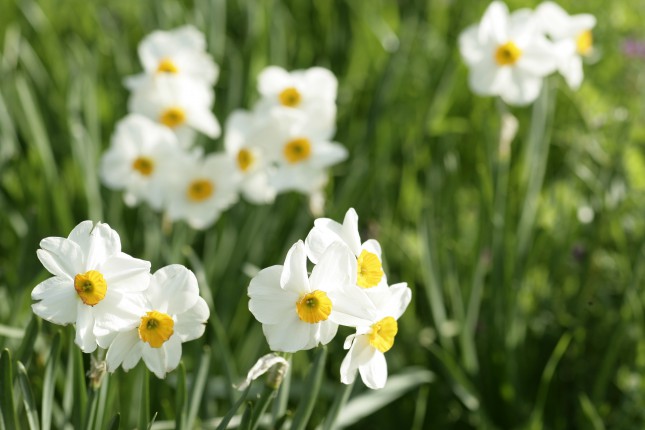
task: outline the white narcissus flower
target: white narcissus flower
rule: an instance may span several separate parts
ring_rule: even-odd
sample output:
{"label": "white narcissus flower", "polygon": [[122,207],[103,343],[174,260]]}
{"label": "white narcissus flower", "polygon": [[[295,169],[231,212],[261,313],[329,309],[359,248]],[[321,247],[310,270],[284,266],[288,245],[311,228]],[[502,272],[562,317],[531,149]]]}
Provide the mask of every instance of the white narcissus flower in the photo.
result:
{"label": "white narcissus flower", "polygon": [[179,153],[177,138],[169,129],[154,122],[146,117],[136,114],[130,114],[118,123],[109,148],[102,156],[100,168],[101,181],[108,187],[114,189],[125,189],[124,200],[130,206],[134,206],[140,201],[146,201],[153,209],[160,210],[164,202],[167,191],[168,179]]}
{"label": "white narcissus flower", "polygon": [[221,213],[238,201],[239,174],[233,162],[226,154],[212,154],[203,158],[187,157],[177,160],[175,167],[176,171],[176,180],[169,189],[168,201],[166,212],[170,220],[186,220],[189,225],[196,229],[204,229],[213,224],[219,217]]}
{"label": "white narcissus flower", "polygon": [[269,184],[269,174],[271,167],[261,143],[264,135],[263,131],[266,126],[266,116],[242,110],[235,110],[228,118],[226,122],[224,143],[226,152],[234,161],[242,179],[240,186],[243,196],[252,203],[261,204],[273,202],[277,193],[276,189]]}
{"label": "white narcissus flower", "polygon": [[371,314],[371,323],[357,328],[356,334],[348,336],[343,347],[350,350],[341,364],[340,374],[342,383],[347,384],[353,383],[358,371],[365,385],[372,389],[379,389],[384,387],[387,379],[387,365],[384,354],[393,346],[395,337],[398,331],[398,325],[397,321],[404,312],[411,301],[411,291],[405,282],[381,290],[377,293],[369,296],[372,305],[369,310]]}
{"label": "white narcissus flower", "polygon": [[583,79],[583,63],[582,58],[591,55],[593,48],[593,39],[591,30],[596,25],[596,19],[593,15],[585,14],[570,15],[558,5],[552,2],[543,2],[537,8],[535,14],[544,32],[553,40],[558,52],[558,71],[562,74],[570,88],[579,89]]}
{"label": "white narcissus flower", "polygon": [[133,91],[147,78],[163,75],[181,75],[210,86],[214,85],[217,79],[219,70],[212,58],[206,51],[206,42],[203,34],[192,26],[185,26],[169,31],[155,31],[144,38],[139,45],[138,51],[140,59],[144,69],[144,73],[126,78],[126,86]]}
{"label": "white narcissus flower", "polygon": [[326,169],[346,159],[348,155],[347,149],[338,143],[329,141],[326,137],[316,132],[311,120],[300,112],[281,110],[274,110],[270,113],[269,120],[270,126],[265,129],[263,144],[266,149],[266,153],[276,165],[270,176],[270,183],[280,192],[293,190],[309,194],[319,191],[326,184],[328,177]]}
{"label": "white narcissus flower", "polygon": [[76,329],[75,343],[86,353],[94,351],[97,346],[95,325],[100,324],[117,330],[127,326],[129,313],[141,304],[143,291],[148,287],[150,262],[136,259],[122,252],[119,235],[106,224],[84,221],[75,227],[67,238],[57,237],[49,237],[42,240],[37,255],[44,267],[54,276],[37,285],[32,292],[32,299],[39,301],[31,306],[35,314],[48,321],[62,325],[75,324]]}
{"label": "white narcissus flower", "polygon": [[272,351],[294,352],[313,348],[320,344],[327,344],[335,336],[339,324],[353,326],[369,324],[369,316],[366,310],[369,303],[364,292],[354,286],[356,277],[355,260],[347,248],[341,245],[331,246],[313,269],[310,278],[307,274],[307,260],[303,241],[298,241],[288,252],[284,266],[273,266],[262,270],[251,280],[248,291],[250,299],[249,309],[260,323]]}
{"label": "white narcissus flower", "polygon": [[315,265],[328,247],[335,243],[341,243],[348,247],[357,259],[357,285],[369,291],[374,287],[387,287],[387,279],[382,267],[381,247],[378,241],[371,239],[361,243],[358,227],[358,216],[354,208],[349,208],[342,224],[328,218],[319,218],[314,221],[314,226],[305,240],[307,255]]}
{"label": "white narcissus flower", "polygon": [[260,72],[258,79],[258,90],[262,97],[258,104],[257,109],[263,111],[276,107],[303,112],[311,120],[316,132],[321,134],[323,138],[328,139],[335,133],[336,100],[338,81],[332,72],[322,67],[314,67],[304,70],[297,70],[290,72],[276,66],[269,66]]}
{"label": "white narcissus flower", "polygon": [[100,327],[104,333],[98,337],[98,342],[101,347],[108,348],[106,359],[109,372],[113,372],[120,366],[126,371],[131,370],[142,357],[146,365],[157,377],[162,378],[178,366],[182,352],[182,343],[201,337],[205,329],[205,324],[210,314],[207,304],[200,296],[197,280],[193,272],[181,265],[170,265],[158,270],[151,278],[150,285],[145,294],[145,304],[131,314],[130,324],[126,329],[116,332],[108,327]]}
{"label": "white narcissus flower", "polygon": [[213,89],[201,82],[197,82],[182,76],[159,76],[154,79],[145,80],[132,93],[128,104],[130,112],[141,114],[172,129],[177,136],[181,145],[187,147],[191,145],[194,137],[195,130],[203,133],[212,139],[220,136],[221,132],[219,123],[211,110],[214,100],[214,94]]}
{"label": "white narcissus flower", "polygon": [[525,105],[534,101],[539,94],[544,77],[556,70],[557,54],[555,46],[546,39],[532,11],[528,9],[520,9],[509,15],[508,7],[502,2],[494,0],[487,9],[480,23],[467,28],[459,37],[459,43],[461,54],[469,68],[469,81],[471,89],[477,94],[487,96],[500,96],[504,102],[513,105]]}

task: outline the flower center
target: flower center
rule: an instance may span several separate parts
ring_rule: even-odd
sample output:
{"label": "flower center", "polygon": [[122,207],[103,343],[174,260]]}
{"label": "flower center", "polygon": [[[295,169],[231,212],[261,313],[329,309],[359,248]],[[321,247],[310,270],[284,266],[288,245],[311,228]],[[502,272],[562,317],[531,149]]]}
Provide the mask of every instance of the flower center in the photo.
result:
{"label": "flower center", "polygon": [[209,198],[214,192],[215,188],[214,184],[210,180],[206,179],[196,179],[191,182],[188,187],[187,191],[187,195],[188,199],[194,202],[200,202]]}
{"label": "flower center", "polygon": [[299,318],[303,321],[312,324],[327,320],[332,310],[332,303],[324,291],[316,290],[312,292],[304,295],[296,302],[296,310]]}
{"label": "flower center", "polygon": [[174,128],[181,125],[185,122],[186,118],[185,112],[182,108],[176,107],[171,107],[162,112],[159,121],[163,124],[167,126],[167,127]]}
{"label": "flower center", "polygon": [[522,52],[517,46],[514,42],[510,41],[506,43],[497,47],[495,54],[495,60],[497,64],[501,66],[505,66],[514,65],[518,61],[522,54]]}
{"label": "flower center", "polygon": [[158,73],[170,73],[174,74],[178,73],[178,69],[174,63],[168,58],[163,58],[159,63],[157,70]]}
{"label": "flower center", "polygon": [[139,156],[132,164],[132,168],[137,171],[144,176],[150,176],[154,170],[154,162],[151,158],[143,156]]}
{"label": "flower center", "polygon": [[239,167],[241,171],[246,172],[252,165],[254,161],[254,155],[249,149],[243,148],[238,152],[237,157],[237,162]]}
{"label": "flower center", "polygon": [[281,92],[278,97],[280,102],[283,106],[292,107],[297,107],[301,102],[301,95],[297,89],[293,87],[288,87]]}
{"label": "flower center", "polygon": [[593,46],[593,36],[591,30],[586,30],[579,34],[576,40],[577,51],[581,56],[586,56],[590,54]]}
{"label": "flower center", "polygon": [[362,251],[357,260],[357,285],[363,288],[371,288],[377,286],[380,282],[384,274],[382,267],[381,262],[376,254],[363,250]]}
{"label": "flower center", "polygon": [[372,330],[369,336],[369,343],[375,348],[382,352],[386,352],[393,346],[395,337],[398,331],[397,321],[392,317],[386,317],[371,326]]}
{"label": "flower center", "polygon": [[105,297],[107,289],[107,284],[103,276],[99,271],[91,270],[83,274],[77,274],[74,279],[74,287],[84,304],[91,306],[98,304]]}
{"label": "flower center", "polygon": [[311,153],[311,145],[310,141],[306,138],[297,138],[290,141],[284,146],[283,152],[285,157],[289,163],[294,164],[309,158]]}
{"label": "flower center", "polygon": [[141,322],[138,328],[139,337],[143,342],[147,342],[152,348],[160,348],[173,334],[174,320],[167,314],[155,311],[151,311],[146,313],[141,319]]}

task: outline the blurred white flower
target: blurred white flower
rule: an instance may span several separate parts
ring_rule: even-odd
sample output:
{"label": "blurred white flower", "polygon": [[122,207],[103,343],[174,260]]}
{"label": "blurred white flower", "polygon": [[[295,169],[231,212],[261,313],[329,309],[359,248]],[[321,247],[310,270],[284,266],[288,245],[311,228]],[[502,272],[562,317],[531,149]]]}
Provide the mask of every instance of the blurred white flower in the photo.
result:
{"label": "blurred white flower", "polygon": [[168,179],[171,174],[179,151],[177,137],[166,127],[162,126],[143,116],[136,114],[130,114],[118,123],[109,148],[102,156],[100,168],[101,181],[108,187],[114,189],[125,189],[124,200],[130,206],[136,205],[140,201],[145,201],[154,209],[161,210],[167,193]]}
{"label": "blurred white flower", "polygon": [[357,259],[357,285],[368,290],[377,286],[383,287],[387,286],[387,280],[382,267],[381,250],[379,242],[373,239],[368,240],[361,244],[358,228],[358,216],[354,208],[349,208],[342,224],[328,218],[319,218],[314,221],[314,226],[305,240],[307,255],[315,265],[328,247],[335,243],[340,243],[348,247]]}
{"label": "blurred white flower", "polygon": [[108,348],[106,359],[109,372],[113,372],[120,366],[126,371],[131,370],[142,357],[146,365],[157,377],[162,378],[178,366],[182,352],[182,343],[199,338],[204,332],[206,322],[210,314],[207,304],[200,296],[197,280],[193,272],[181,265],[174,264],[160,269],[151,276],[150,286],[145,292],[146,301],[136,312],[132,312],[129,326],[125,329],[117,332],[108,327],[102,327],[105,333],[98,337],[98,342],[101,347]]}
{"label": "blurred white flower", "polygon": [[206,42],[203,34],[192,26],[184,26],[170,31],[155,31],[144,38],[139,45],[138,51],[140,59],[144,69],[144,73],[126,78],[125,83],[129,90],[134,90],[147,79],[167,74],[184,76],[212,87],[216,81],[220,70],[206,50]]}
{"label": "blurred white flower", "polygon": [[513,105],[525,105],[534,101],[538,96],[542,86],[543,77],[555,71],[558,54],[555,47],[543,34],[533,12],[528,9],[521,9],[510,14],[506,5],[499,1],[494,1],[488,7],[480,23],[469,27],[458,37],[461,54],[469,68],[469,81],[471,89],[477,94],[487,96],[499,96],[507,103]]}
{"label": "blurred white flower", "polygon": [[353,383],[358,371],[365,385],[372,389],[379,389],[384,387],[387,379],[387,365],[384,354],[393,346],[395,337],[398,331],[398,325],[397,321],[404,312],[411,301],[411,292],[406,283],[400,283],[384,289],[379,290],[377,294],[370,295],[371,305],[369,309],[371,316],[371,324],[358,327],[356,333],[347,337],[345,341],[344,348],[349,350],[341,365],[340,373],[342,383],[347,384]]}
{"label": "blurred white flower", "polygon": [[127,326],[129,314],[142,303],[142,292],[148,288],[150,263],[142,260],[136,259],[122,252],[119,234],[107,225],[99,222],[95,225],[90,221],[83,221],[74,228],[67,238],[49,237],[42,240],[37,255],[44,267],[54,276],[37,285],[32,292],[32,299],[39,301],[31,306],[34,313],[44,319],[57,324],[75,324],[76,328],[75,342],[83,352],[93,352],[97,347],[95,326],[99,323],[117,330]]}
{"label": "blurred white flower", "polygon": [[258,89],[262,97],[258,104],[257,109],[262,111],[276,107],[303,112],[310,120],[315,132],[325,139],[329,139],[335,132],[336,101],[338,82],[333,73],[325,68],[317,67],[289,72],[277,66],[269,66],[260,72],[258,79]]}
{"label": "blurred white flower", "polygon": [[293,112],[282,110],[273,110],[269,116],[269,126],[264,130],[263,141],[267,156],[277,165],[270,175],[270,184],[280,192],[296,190],[308,194],[316,193],[325,185],[328,179],[327,168],[346,159],[348,155],[347,149],[339,144],[328,140],[323,135],[316,133],[310,119],[298,112]]}
{"label": "blurred white flower", "polygon": [[269,173],[271,168],[262,143],[266,126],[266,115],[259,115],[243,110],[235,110],[228,118],[226,122],[224,143],[226,152],[233,160],[242,178],[240,187],[243,195],[248,201],[258,204],[270,203],[274,201],[277,191],[269,182]]}
{"label": "blurred white flower", "polygon": [[221,133],[220,125],[211,110],[214,99],[214,92],[208,85],[178,76],[168,76],[162,75],[153,80],[144,80],[133,92],[129,100],[129,110],[134,113],[138,113],[166,126],[173,130],[177,136],[181,145],[187,147],[192,144],[195,130],[203,133],[211,138],[218,138]]}
{"label": "blurred white flower", "polygon": [[262,270],[251,280],[248,291],[250,299],[249,309],[262,326],[270,348],[274,351],[294,352],[309,349],[321,344],[327,344],[335,336],[339,324],[351,326],[363,325],[369,322],[365,307],[368,303],[367,297],[361,289],[355,288],[356,276],[355,259],[345,246],[331,246],[313,269],[310,278],[307,274],[307,262],[304,243],[299,240],[288,252],[284,266],[273,266]]}
{"label": "blurred white flower", "polygon": [[570,15],[557,4],[549,1],[541,3],[536,10],[536,17],[543,30],[554,42],[558,56],[558,70],[572,89],[579,89],[583,79],[583,63],[582,58],[591,55],[593,48],[593,39],[591,30],[597,24],[594,15],[586,14]]}
{"label": "blurred white flower", "polygon": [[196,229],[205,229],[214,223],[219,217],[222,212],[238,201],[239,174],[232,160],[225,154],[212,154],[206,157],[197,159],[193,156],[177,159],[175,165],[177,179],[169,188],[166,212],[170,220],[186,220],[189,225]]}

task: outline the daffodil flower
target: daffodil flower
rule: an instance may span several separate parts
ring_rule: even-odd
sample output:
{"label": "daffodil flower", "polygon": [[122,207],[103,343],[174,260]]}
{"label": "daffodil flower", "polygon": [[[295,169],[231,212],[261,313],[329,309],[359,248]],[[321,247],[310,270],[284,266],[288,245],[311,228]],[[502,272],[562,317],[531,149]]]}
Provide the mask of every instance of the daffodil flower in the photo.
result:
{"label": "daffodil flower", "polygon": [[525,105],[535,101],[541,89],[543,78],[556,70],[557,54],[556,48],[543,34],[533,12],[528,9],[521,9],[510,14],[506,5],[499,1],[493,1],[487,9],[480,23],[467,28],[459,37],[459,45],[461,54],[469,68],[469,85],[476,94],[487,96],[499,96],[507,103],[513,105]]}
{"label": "daffodil flower", "polygon": [[575,89],[579,88],[583,79],[583,57],[588,57],[593,51],[593,39],[591,31],[596,23],[595,16],[588,14],[570,15],[557,4],[549,1],[541,3],[536,10],[536,16],[543,30],[554,42],[558,56],[558,70],[565,79],[570,88]]}
{"label": "daffodil flower", "polygon": [[130,90],[135,90],[147,80],[166,75],[184,76],[196,81],[200,81],[209,86],[215,85],[219,72],[219,68],[212,58],[206,51],[206,43],[204,35],[193,26],[185,26],[169,31],[155,31],[144,38],[139,45],[138,51],[140,60],[144,69],[144,73],[126,78],[125,83]]}
{"label": "daffodil flower", "polygon": [[230,158],[224,154],[212,154],[203,158],[196,159],[193,155],[176,160],[175,171],[175,180],[169,190],[168,203],[165,211],[170,220],[186,220],[189,225],[196,229],[204,229],[213,224],[219,217],[222,212],[238,201],[238,190],[240,178],[235,166]]}
{"label": "daffodil flower", "polygon": [[100,176],[103,183],[108,187],[114,189],[125,189],[124,200],[130,206],[134,206],[140,201],[146,201],[154,210],[160,210],[166,198],[169,177],[180,150],[178,144],[176,136],[168,129],[141,115],[131,114],[118,123],[109,148],[102,156],[100,168]]}
{"label": "daffodil flower", "polygon": [[411,291],[405,282],[381,290],[376,294],[369,295],[371,305],[368,309],[371,315],[370,324],[357,327],[356,333],[346,338],[344,348],[350,350],[342,362],[340,371],[342,383],[347,384],[354,382],[357,373],[360,373],[362,379],[366,386],[372,389],[379,389],[384,387],[387,379],[387,363],[384,354],[393,347],[398,328],[397,321],[404,312],[411,301]]}
{"label": "daffodil flower", "polygon": [[95,225],[90,221],[83,221],[73,229],[67,238],[57,237],[49,237],[42,240],[37,255],[44,267],[54,276],[38,284],[31,293],[32,299],[37,300],[32,306],[34,313],[47,321],[62,325],[75,324],[76,332],[75,341],[82,351],[89,353],[96,349],[97,324],[102,324],[116,330],[127,326],[129,313],[142,303],[142,292],[148,289],[150,262],[136,259],[122,252],[118,233],[105,224],[99,222]]}
{"label": "daffodil flower", "polygon": [[193,272],[181,265],[171,265],[160,269],[151,276],[150,285],[145,294],[145,304],[130,315],[130,323],[126,328],[117,332],[107,327],[102,327],[104,334],[98,337],[99,346],[108,349],[106,360],[109,372],[113,372],[120,366],[126,371],[130,370],[143,358],[146,365],[157,377],[162,378],[178,366],[182,353],[182,343],[201,337],[205,329],[205,324],[210,314],[207,304],[200,296],[197,280]]}
{"label": "daffodil flower", "polygon": [[250,299],[249,309],[262,326],[269,345],[273,351],[294,352],[313,348],[320,344],[328,344],[335,335],[339,324],[355,327],[369,323],[367,311],[368,302],[365,293],[355,287],[356,278],[355,259],[346,247],[340,245],[330,246],[313,269],[310,278],[307,273],[307,260],[303,241],[299,241],[289,249],[284,266],[273,266],[262,270],[251,280],[248,291]]}
{"label": "daffodil flower", "polygon": [[381,247],[378,241],[371,239],[361,243],[358,227],[358,215],[354,209],[350,207],[345,216],[342,224],[328,218],[319,218],[314,221],[314,226],[305,240],[307,255],[315,265],[328,247],[333,244],[340,243],[348,247],[355,256],[357,264],[357,285],[369,291],[374,287],[387,287],[387,279],[382,266]]}
{"label": "daffodil flower", "polygon": [[262,143],[266,126],[266,116],[242,110],[236,110],[226,120],[224,144],[226,152],[234,162],[241,177],[240,189],[243,196],[249,201],[257,204],[270,203],[274,201],[277,191],[269,182],[269,176],[272,168]]}
{"label": "daffodil flower", "polygon": [[210,87],[201,82],[194,81],[183,76],[167,76],[163,75],[153,80],[146,80],[133,91],[129,100],[129,108],[130,112],[141,114],[171,129],[177,136],[181,145],[185,147],[191,146],[196,130],[212,138],[220,137],[221,131],[219,123],[211,110],[214,100],[214,92]]}

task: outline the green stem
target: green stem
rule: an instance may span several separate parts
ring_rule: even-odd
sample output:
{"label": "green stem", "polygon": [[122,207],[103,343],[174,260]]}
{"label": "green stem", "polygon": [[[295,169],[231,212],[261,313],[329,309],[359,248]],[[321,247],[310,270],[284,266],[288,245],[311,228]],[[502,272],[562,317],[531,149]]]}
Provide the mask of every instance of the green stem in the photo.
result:
{"label": "green stem", "polygon": [[291,430],[304,430],[309,420],[318,396],[322,381],[326,360],[327,348],[324,346],[318,348],[312,367],[303,386],[307,388],[305,392],[306,394],[299,405],[294,417]]}
{"label": "green stem", "polygon": [[352,384],[344,385],[344,384],[340,387],[330,410],[323,424],[323,430],[333,430],[335,422],[340,412],[343,408],[347,402],[354,386],[354,382],[350,383]]}

